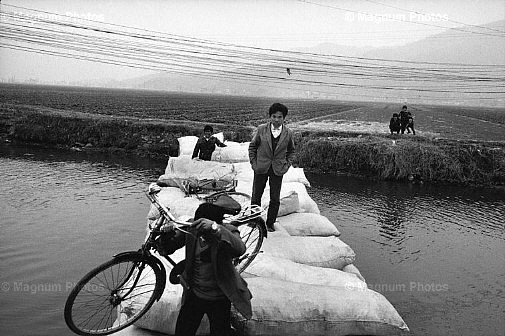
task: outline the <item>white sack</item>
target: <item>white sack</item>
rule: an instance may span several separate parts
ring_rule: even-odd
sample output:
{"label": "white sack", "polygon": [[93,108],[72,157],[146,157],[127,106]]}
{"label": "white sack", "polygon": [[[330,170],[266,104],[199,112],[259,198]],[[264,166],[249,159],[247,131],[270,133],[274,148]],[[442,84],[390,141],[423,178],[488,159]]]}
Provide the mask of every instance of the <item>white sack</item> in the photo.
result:
{"label": "white sack", "polygon": [[[299,202],[300,208],[297,212],[304,212],[311,213],[320,214],[318,206],[314,200],[310,196],[307,192],[306,187],[302,183],[296,182],[291,182],[285,183],[283,181],[281,189],[281,198],[290,194],[294,191],[297,193]],[[245,193],[251,196],[252,192],[252,181],[245,181],[239,180],[238,185],[237,183],[236,191]],[[269,195],[270,189],[267,181],[267,185],[264,191],[261,202],[263,207],[267,207],[269,203],[270,197]]]}
{"label": "white sack", "polygon": [[194,136],[183,136],[185,137],[180,137],[177,139],[179,144],[179,156],[183,155],[187,155],[191,156],[193,153],[196,144],[198,140],[198,137]]}
{"label": "white sack", "polygon": [[350,247],[338,238],[333,236],[325,237],[298,237],[294,236],[284,237],[269,237],[263,241],[262,249],[266,255],[290,260],[302,264],[328,268],[341,269],[345,266],[354,262],[355,258],[355,253]]}
{"label": "white sack", "polygon": [[223,143],[224,143],[224,133],[222,132],[217,133],[212,135],[213,136]]}
{"label": "white sack", "polygon": [[247,162],[244,162],[234,163],[234,166],[237,173],[236,177],[238,181],[252,183],[254,178],[254,172],[248,159],[247,158]]}
{"label": "white sack", "polygon": [[313,213],[294,213],[285,216],[279,217],[277,219],[279,226],[283,227],[290,235],[295,236],[340,236],[340,232],[327,217]]}
{"label": "white sack", "polygon": [[249,142],[241,143],[234,142],[230,141],[226,141],[225,143],[228,147],[216,147],[215,151],[212,154],[212,161],[227,162],[249,162],[248,150]]}
{"label": "white sack", "polygon": [[[185,215],[193,217],[195,212],[198,207],[202,202],[195,197],[186,197],[185,193],[178,188],[172,187],[164,187],[157,195],[159,202],[169,208],[170,212],[177,218]],[[158,218],[159,213],[155,206],[152,203],[147,217],[149,221]]]}
{"label": "white sack", "polygon": [[279,207],[278,216],[283,216],[297,212],[300,208],[298,194],[294,191],[290,193],[290,194],[285,196],[280,199],[280,205]]}
{"label": "white sack", "polygon": [[[283,183],[298,182],[303,184],[307,187],[310,187],[310,183],[305,176],[303,168],[296,168],[290,165],[290,167],[283,177]],[[252,182],[254,177],[254,172],[249,162],[249,158],[247,156],[246,162],[242,162],[234,163],[235,169],[237,172],[237,179],[240,181],[247,181]]]}
{"label": "white sack", "polygon": [[304,172],[303,168],[290,166],[290,167],[283,177],[283,182],[298,182],[303,184],[307,187],[310,187],[310,183],[306,177],[304,173]]}
{"label": "white sack", "polygon": [[184,156],[182,157],[171,157],[168,161],[165,171],[165,175],[161,175],[165,178],[171,178],[194,179],[198,180],[209,179],[226,180],[231,181],[235,178],[236,172],[232,164],[228,163],[225,163],[209,161],[193,160],[190,157]]}
{"label": "white sack", "polygon": [[329,287],[290,282],[262,277],[246,278],[250,289],[253,294],[252,302],[253,314],[251,320],[246,320],[238,314],[233,314],[232,323],[242,335],[259,336],[275,335],[280,336],[319,336],[362,335],[405,335],[408,331],[408,327],[393,306],[381,294],[365,288],[361,289],[356,289],[341,287]]}
{"label": "white sack", "polygon": [[366,284],[354,274],[348,273],[335,269],[318,267],[301,264],[285,259],[270,256],[266,254],[259,254],[247,268],[245,272],[252,275],[281,280],[295,282],[324,286],[341,286],[356,288],[365,288]]}
{"label": "white sack", "polygon": [[[177,319],[181,306],[182,293],[183,289],[181,285],[174,285],[168,282],[168,280],[163,294],[159,301],[155,302],[153,305],[144,316],[134,323],[135,326],[158,332],[170,335],[175,335],[175,328]],[[210,325],[207,316],[205,315],[196,334],[199,335],[208,335],[210,332]],[[170,270],[171,269],[167,269],[167,277]]]}
{"label": "white sack", "polygon": [[320,214],[320,211],[316,202],[311,198],[306,189],[305,185],[299,182],[283,182],[281,189],[281,197],[286,194],[288,194],[293,191],[297,192],[299,199],[300,204],[300,208],[299,212],[304,212],[311,213]]}
{"label": "white sack", "polygon": [[357,277],[363,281],[366,281],[364,277],[362,275],[357,267],[353,264],[348,264],[350,265],[346,265],[342,270],[342,271],[356,275]]}

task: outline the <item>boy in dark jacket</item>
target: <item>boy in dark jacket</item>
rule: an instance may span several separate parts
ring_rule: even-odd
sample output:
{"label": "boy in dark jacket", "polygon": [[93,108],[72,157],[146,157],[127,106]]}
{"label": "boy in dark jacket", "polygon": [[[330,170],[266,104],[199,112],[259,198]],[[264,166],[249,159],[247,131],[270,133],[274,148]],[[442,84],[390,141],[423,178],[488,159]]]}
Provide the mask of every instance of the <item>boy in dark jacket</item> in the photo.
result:
{"label": "boy in dark jacket", "polygon": [[192,156],[193,159],[197,157],[202,160],[209,161],[211,160],[212,154],[217,146],[222,147],[227,147],[220,140],[213,136],[212,137],[213,130],[212,126],[206,125],[204,128],[204,135],[200,138],[195,146]]}
{"label": "boy in dark jacket", "polygon": [[407,107],[405,104],[402,108],[402,109],[399,116],[400,117],[401,129],[401,134],[404,134],[406,127],[407,129],[408,121],[409,117],[411,117],[411,114],[408,110],[407,112]]}
{"label": "boy in dark jacket", "polygon": [[400,120],[397,113],[393,113],[393,115],[391,119],[390,120],[389,128],[392,135],[395,131],[398,135],[401,129],[401,125]]}
{"label": "boy in dark jacket", "polygon": [[412,116],[410,116],[409,115],[407,124],[406,129],[408,134],[409,134],[411,130],[414,135],[415,135],[414,125],[414,121]]}

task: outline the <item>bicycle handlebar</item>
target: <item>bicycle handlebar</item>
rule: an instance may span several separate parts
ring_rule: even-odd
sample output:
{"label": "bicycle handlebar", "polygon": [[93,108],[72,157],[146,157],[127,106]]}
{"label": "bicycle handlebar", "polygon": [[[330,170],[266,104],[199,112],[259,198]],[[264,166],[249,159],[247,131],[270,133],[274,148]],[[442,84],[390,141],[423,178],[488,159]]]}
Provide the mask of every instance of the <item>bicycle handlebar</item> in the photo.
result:
{"label": "bicycle handlebar", "polygon": [[[186,230],[182,229],[182,227],[187,227],[192,225],[192,222],[181,221],[176,219],[167,207],[160,203],[155,195],[161,191],[161,187],[155,183],[151,183],[148,189],[147,196],[152,203],[157,207],[158,211],[173,223],[175,228],[183,232],[188,233]],[[155,228],[158,229],[160,228]]]}
{"label": "bicycle handlebar", "polygon": [[[154,205],[155,205],[162,216],[171,221],[174,225],[175,229],[179,230],[185,233],[190,233],[182,228],[187,227],[192,225],[192,222],[181,221],[176,219],[167,207],[160,203],[156,196],[162,189],[162,187],[156,183],[151,183],[148,188],[147,196]],[[228,217],[227,220],[230,223],[236,222],[237,223],[243,223],[253,219],[261,216],[264,211],[260,206],[252,205],[247,208],[246,212],[244,208],[243,211],[237,215]],[[161,226],[161,221],[158,227],[152,229],[159,230]],[[208,196],[221,193],[222,191],[213,194]]]}

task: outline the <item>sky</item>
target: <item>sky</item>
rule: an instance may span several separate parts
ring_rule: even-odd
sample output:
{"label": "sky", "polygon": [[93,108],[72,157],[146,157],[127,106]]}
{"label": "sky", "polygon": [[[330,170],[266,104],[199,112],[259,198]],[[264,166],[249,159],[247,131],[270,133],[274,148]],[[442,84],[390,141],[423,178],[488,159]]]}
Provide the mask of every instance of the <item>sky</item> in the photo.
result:
{"label": "sky", "polygon": [[[444,27],[455,27],[462,23],[478,25],[505,19],[505,0],[456,0],[442,1],[428,0],[424,1],[410,0],[343,0],[339,1],[309,0],[232,1],[228,0],[207,1],[185,0],[60,0],[2,0],[1,10],[28,13],[23,9],[8,7],[13,5],[65,15],[67,21],[86,19],[157,31],[164,33],[244,45],[286,50],[300,48],[308,48],[327,43],[358,47],[380,47],[406,44],[445,31]],[[0,81],[13,77],[17,80],[70,81],[106,78],[119,80],[147,74],[149,71],[68,59],[0,48]]]}

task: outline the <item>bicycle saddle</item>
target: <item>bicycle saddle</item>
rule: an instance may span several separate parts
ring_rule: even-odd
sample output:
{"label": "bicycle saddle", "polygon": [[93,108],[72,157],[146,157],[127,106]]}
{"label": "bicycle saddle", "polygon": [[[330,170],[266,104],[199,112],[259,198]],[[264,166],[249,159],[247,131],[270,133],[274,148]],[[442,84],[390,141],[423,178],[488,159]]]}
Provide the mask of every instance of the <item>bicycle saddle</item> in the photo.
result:
{"label": "bicycle saddle", "polygon": [[[241,205],[234,199],[230,196],[226,194],[220,194],[215,196],[206,198],[206,203],[211,204],[222,212],[223,216],[225,214],[235,215],[241,212]],[[208,209],[211,210],[213,209]]]}

